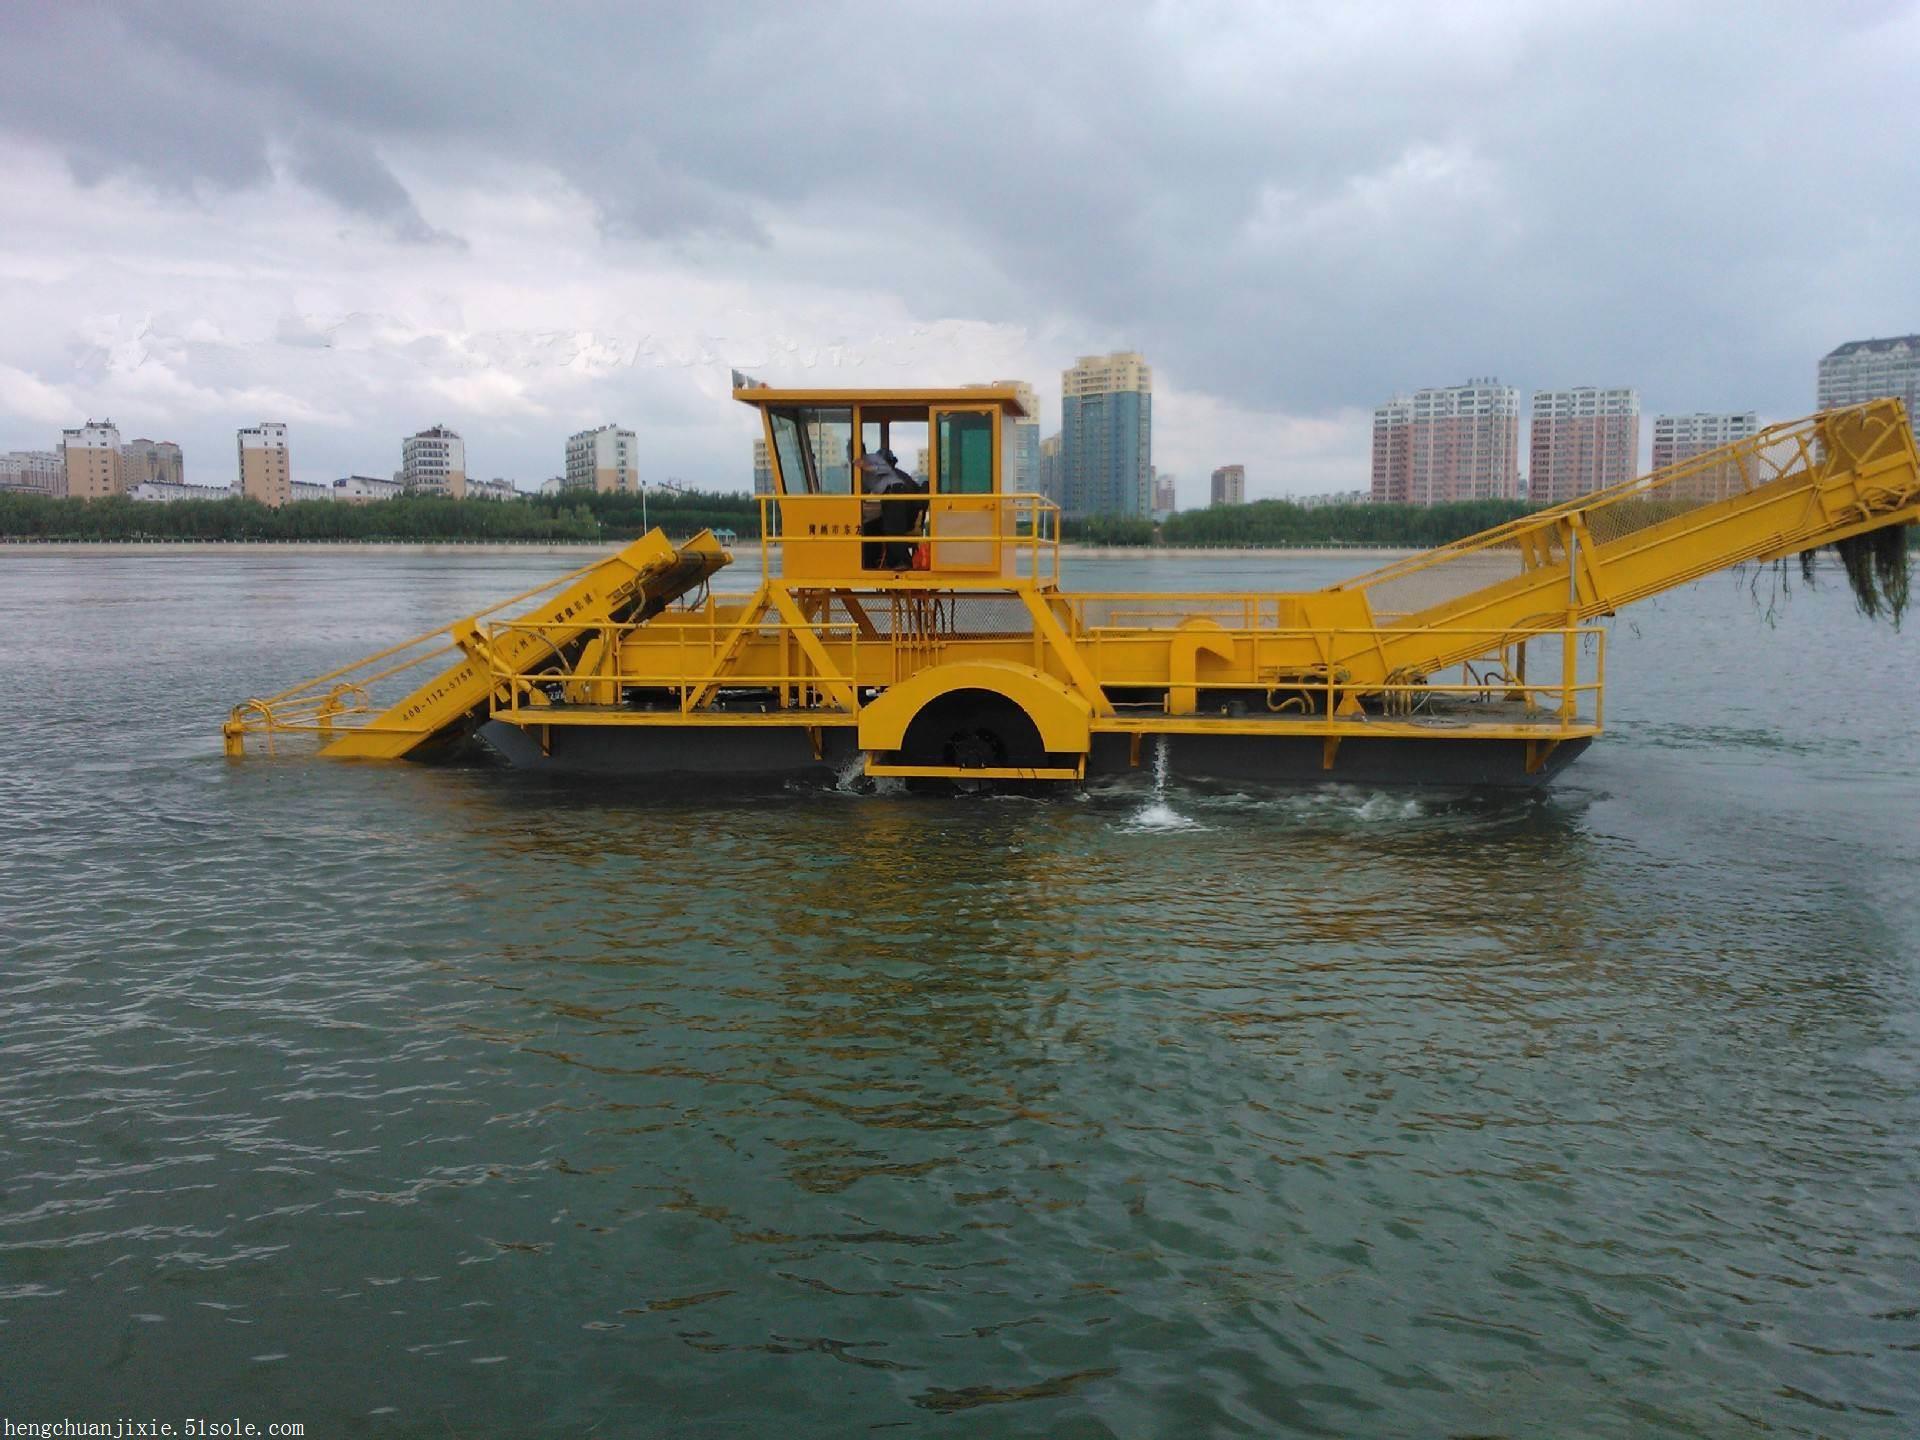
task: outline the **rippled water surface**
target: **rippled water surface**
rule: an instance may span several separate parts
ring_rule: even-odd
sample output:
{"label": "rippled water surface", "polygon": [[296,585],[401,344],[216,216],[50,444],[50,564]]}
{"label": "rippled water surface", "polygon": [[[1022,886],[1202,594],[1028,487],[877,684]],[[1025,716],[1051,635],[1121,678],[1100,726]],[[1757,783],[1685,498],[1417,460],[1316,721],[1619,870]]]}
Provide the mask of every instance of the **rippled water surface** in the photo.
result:
{"label": "rippled water surface", "polygon": [[[0,906],[0,1405],[13,1419],[226,1414],[325,1434],[1911,1436],[1920,1431],[1920,766],[1916,637],[1866,625],[1840,593],[1796,594],[1772,629],[1726,577],[1637,608],[1613,626],[1608,734],[1542,799],[1121,784],[1046,801],[564,784],[489,768],[222,759],[216,727],[226,707],[525,586],[574,560],[380,553],[0,557]],[[1345,568],[1305,562],[1077,561],[1082,586],[1314,586]]]}

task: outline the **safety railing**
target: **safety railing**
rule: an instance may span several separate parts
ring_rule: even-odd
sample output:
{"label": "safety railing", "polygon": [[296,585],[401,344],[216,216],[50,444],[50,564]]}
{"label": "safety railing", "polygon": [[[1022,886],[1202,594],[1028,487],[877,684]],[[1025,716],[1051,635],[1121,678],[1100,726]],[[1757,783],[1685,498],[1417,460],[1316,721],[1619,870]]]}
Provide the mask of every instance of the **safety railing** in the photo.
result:
{"label": "safety railing", "polygon": [[[1207,646],[1232,647],[1231,674],[1222,663],[1201,674],[1198,646],[1189,651],[1187,667],[1177,667],[1168,648],[1169,713],[1191,713],[1199,692],[1248,696],[1241,708],[1250,712],[1257,696],[1263,713],[1335,720],[1367,700],[1385,717],[1440,724],[1466,722],[1480,706],[1481,718],[1584,733],[1604,724],[1606,632],[1597,625],[1569,625],[1503,629],[1484,627],[1211,627],[1188,635]],[[1477,652],[1432,672],[1367,677],[1332,658],[1373,648],[1404,635],[1439,636],[1446,650]],[[1104,686],[1138,686],[1137,652],[1142,633],[1131,627],[1095,626],[1077,637],[1094,677]],[[1115,659],[1122,652],[1134,652],[1125,665]]]}
{"label": "safety railing", "polygon": [[928,495],[910,493],[879,495],[760,495],[762,575],[782,574],[785,578],[872,578],[877,581],[916,575],[962,579],[1030,579],[1057,586],[1060,573],[1060,509],[1037,493]]}
{"label": "safety railing", "polygon": [[1074,592],[1062,595],[1058,600],[1076,620],[1076,631],[1100,628],[1148,630],[1177,628],[1196,618],[1240,629],[1274,629],[1282,623],[1284,607],[1298,598],[1278,593],[1245,592]]}
{"label": "safety railing", "polygon": [[[367,721],[422,679],[421,668],[434,662],[447,663],[460,655],[444,625],[397,643],[345,665],[266,696],[251,698],[233,707],[229,723],[239,726],[239,736],[265,734],[271,754],[276,734],[312,734],[324,741],[345,730],[385,733]],[[596,560],[503,600],[478,613],[482,617],[535,602],[592,571],[602,560]]]}
{"label": "safety railing", "polygon": [[[680,713],[692,712],[696,698],[717,689],[766,689],[780,692],[783,703],[801,704],[807,692],[848,684],[860,673],[862,643],[890,648],[888,640],[864,641],[859,624],[824,620],[800,626],[764,618],[742,631],[725,617],[684,612],[672,624],[499,621],[481,628],[488,642],[492,685],[490,716],[519,723],[551,720],[555,707],[621,708],[628,690],[670,695]],[[777,645],[778,667],[762,670],[744,669],[728,662],[743,638]],[[564,634],[574,641],[565,652],[553,645],[518,666],[502,662],[500,657],[526,648],[503,644],[515,635],[545,637]],[[797,642],[801,635],[833,644],[847,665],[843,674],[822,673]],[[858,688],[846,713],[858,711]]]}
{"label": "safety railing", "polygon": [[[1597,626],[1534,627],[1519,631],[1485,628],[1287,627],[1256,625],[1178,632],[1234,655],[1202,675],[1197,649],[1188,648],[1183,666],[1175,631],[1127,626],[1090,626],[1073,637],[1081,657],[1102,687],[1166,689],[1168,714],[1191,714],[1198,692],[1244,696],[1239,713],[1336,721],[1356,715],[1361,701],[1370,715],[1440,726],[1477,718],[1527,726],[1540,733],[1596,730],[1604,720],[1605,631]],[[965,634],[949,634],[930,647],[927,636],[905,631],[882,633],[854,621],[819,620],[796,626],[766,616],[743,627],[728,613],[681,612],[672,624],[496,622],[483,628],[493,662],[491,716],[521,724],[551,722],[560,708],[695,715],[720,690],[772,691],[774,708],[805,724],[809,714],[857,715],[865,696],[951,657],[942,646],[968,643]],[[1378,648],[1397,636],[1437,635],[1449,651],[1473,650],[1472,657],[1430,673],[1362,676],[1332,657]],[[507,644],[511,637],[563,633],[574,641],[567,649]],[[529,654],[517,665],[496,657]]]}

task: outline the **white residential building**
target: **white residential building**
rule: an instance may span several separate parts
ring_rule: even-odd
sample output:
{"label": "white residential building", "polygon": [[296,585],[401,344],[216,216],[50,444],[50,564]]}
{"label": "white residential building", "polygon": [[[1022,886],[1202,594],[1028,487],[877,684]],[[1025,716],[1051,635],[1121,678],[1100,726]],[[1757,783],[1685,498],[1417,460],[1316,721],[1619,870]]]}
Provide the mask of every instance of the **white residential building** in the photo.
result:
{"label": "white residential building", "polygon": [[1658,415],[1653,418],[1652,465],[1656,470],[1758,433],[1757,412],[1749,411],[1735,413],[1698,413],[1687,415]]}
{"label": "white residential building", "polygon": [[499,502],[510,501],[520,498],[520,492],[510,480],[497,477],[493,479],[468,481],[467,498]]}
{"label": "white residential building", "polygon": [[332,486],[334,503],[363,504],[393,499],[404,493],[405,487],[401,480],[355,475],[336,479]]}
{"label": "white residential building", "polygon": [[[1735,413],[1706,413],[1655,416],[1653,423],[1652,465],[1655,471],[1687,461],[1758,432],[1757,414],[1752,411]],[[1693,467],[1658,490],[1659,498],[1702,502],[1724,499],[1745,489],[1758,475],[1743,476],[1738,464]]]}
{"label": "white residential building", "polygon": [[565,490],[591,490],[597,493],[637,493],[640,486],[637,464],[637,438],[634,432],[609,423],[595,429],[578,432],[567,440],[564,485]]}
{"label": "white residential building", "polygon": [[467,489],[464,441],[458,433],[443,425],[436,425],[403,439],[401,478],[407,492],[460,499],[465,497]]}
{"label": "white residential building", "polygon": [[1818,366],[1817,405],[1822,410],[1852,405],[1879,398],[1898,398],[1904,401],[1910,426],[1920,425],[1920,335],[1846,342],[1821,359]]}
{"label": "white residential building", "polygon": [[193,500],[224,501],[234,498],[236,492],[232,487],[196,485],[158,481],[140,481],[131,486],[127,493],[131,500],[147,503],[174,503]]}
{"label": "white residential building", "polygon": [[291,499],[295,502],[331,501],[333,497],[333,487],[328,484],[294,481],[291,487]]}

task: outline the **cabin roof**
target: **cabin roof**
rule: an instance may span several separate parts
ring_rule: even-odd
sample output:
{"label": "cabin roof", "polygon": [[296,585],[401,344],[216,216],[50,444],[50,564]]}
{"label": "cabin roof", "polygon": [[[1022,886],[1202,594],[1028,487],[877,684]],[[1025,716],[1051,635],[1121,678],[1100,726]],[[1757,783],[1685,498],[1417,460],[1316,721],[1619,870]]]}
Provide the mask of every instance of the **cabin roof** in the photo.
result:
{"label": "cabin roof", "polygon": [[756,407],[789,406],[849,407],[853,405],[926,407],[995,405],[1008,415],[1023,417],[1028,415],[1013,386],[980,385],[975,387],[891,389],[779,389],[767,387],[734,388],[733,399]]}

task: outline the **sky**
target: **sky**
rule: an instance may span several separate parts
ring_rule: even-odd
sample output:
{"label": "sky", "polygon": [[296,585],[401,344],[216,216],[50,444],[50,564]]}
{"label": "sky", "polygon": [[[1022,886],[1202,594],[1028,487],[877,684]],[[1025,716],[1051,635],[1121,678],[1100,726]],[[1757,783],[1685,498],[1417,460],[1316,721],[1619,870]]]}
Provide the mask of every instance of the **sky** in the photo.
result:
{"label": "sky", "polygon": [[1913,156],[1920,21],[1915,4],[1100,4],[728,3],[723,5],[91,3],[8,0],[0,20],[0,449],[57,447],[60,428],[111,415],[124,435],[179,441],[190,482],[228,483],[237,426],[286,421],[297,480],[392,472],[404,433],[445,422],[466,436],[469,474],[535,483],[562,470],[567,435],[612,420],[638,431],[645,479],[749,489],[753,414],[727,398],[730,367],[777,384],[907,387],[1022,377],[1041,392],[1045,434],[1059,428],[1059,373],[1079,355],[1138,348],[1154,367],[1154,460],[1199,505],[1212,466],[1244,462],[1254,498],[1365,487],[1373,406],[1397,392],[1491,375],[1522,388],[1630,384],[1653,413],[1740,409],[1783,420],[1813,410],[1816,360],[1842,340],[1920,331],[1920,164]]}

